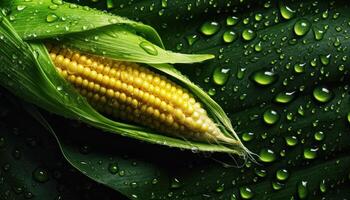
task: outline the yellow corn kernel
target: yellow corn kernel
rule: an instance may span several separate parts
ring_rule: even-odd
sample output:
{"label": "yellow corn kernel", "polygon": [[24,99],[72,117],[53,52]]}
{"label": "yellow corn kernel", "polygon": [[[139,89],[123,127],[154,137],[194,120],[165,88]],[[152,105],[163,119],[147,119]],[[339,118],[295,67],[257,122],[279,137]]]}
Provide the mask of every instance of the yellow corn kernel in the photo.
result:
{"label": "yellow corn kernel", "polygon": [[208,116],[206,112],[190,93],[186,90],[168,79],[164,76],[157,74],[147,68],[136,63],[118,61],[98,56],[86,54],[68,49],[50,45],[48,48],[51,58],[59,74],[74,86],[81,95],[86,97],[90,104],[99,111],[123,120],[126,120],[152,128],[160,130],[170,135],[196,140],[213,142],[217,140],[219,135],[223,135],[216,125]]}

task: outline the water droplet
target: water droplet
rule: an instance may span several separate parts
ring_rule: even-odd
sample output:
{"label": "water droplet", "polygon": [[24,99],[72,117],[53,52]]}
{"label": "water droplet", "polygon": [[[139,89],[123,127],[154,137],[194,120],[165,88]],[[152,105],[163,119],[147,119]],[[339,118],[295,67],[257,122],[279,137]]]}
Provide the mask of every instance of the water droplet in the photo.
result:
{"label": "water droplet", "polygon": [[320,141],[322,141],[323,140],[325,136],[323,132],[321,131],[317,131],[314,135],[315,140]]}
{"label": "water droplet", "polygon": [[214,96],[216,93],[216,89],[215,88],[211,88],[208,90],[208,94],[211,96]]}
{"label": "water droplet", "polygon": [[276,160],[276,156],[275,152],[270,149],[262,149],[259,154],[260,159],[262,162],[266,162],[267,163],[272,162]]}
{"label": "water droplet", "polygon": [[277,181],[272,181],[272,188],[275,190],[281,190],[284,186],[284,184]]}
{"label": "water droplet", "polygon": [[308,20],[304,19],[301,19],[297,21],[294,25],[294,31],[296,35],[301,36],[302,36],[308,33],[309,29],[310,31],[311,24]]}
{"label": "water droplet", "polygon": [[287,145],[290,146],[295,146],[298,142],[298,140],[296,136],[286,136],[285,139]]}
{"label": "water droplet", "polygon": [[237,76],[236,74],[237,79],[241,79],[240,80],[243,78],[245,74],[246,68],[239,68],[237,72]]}
{"label": "water droplet", "polygon": [[235,194],[233,194],[230,196],[230,200],[237,200],[237,198]]}
{"label": "water droplet", "polygon": [[158,52],[155,46],[151,43],[147,41],[142,41],[139,45],[145,52],[149,54],[154,56],[158,55]]}
{"label": "water droplet", "polygon": [[214,83],[218,85],[222,85],[226,84],[227,81],[229,77],[230,73],[230,69],[228,68],[222,68],[218,67],[214,70],[213,74],[212,78],[213,78]]}
{"label": "water droplet", "polygon": [[222,37],[224,42],[229,43],[231,43],[236,40],[238,36],[237,35],[234,31],[225,31]]}
{"label": "water droplet", "polygon": [[33,175],[34,180],[36,180],[38,182],[43,183],[48,181],[49,179],[48,171],[46,169],[42,168],[38,168],[36,169],[35,169],[32,175]]}
{"label": "water droplet", "polygon": [[199,35],[190,35],[186,37],[188,44],[191,46],[199,39],[198,36]]}
{"label": "water droplet", "polygon": [[254,194],[250,188],[245,186],[244,187],[240,187],[239,189],[240,195],[242,198],[243,199],[251,199],[254,195]]}
{"label": "water droplet", "polygon": [[255,31],[254,31],[250,29],[247,29],[243,30],[242,34],[242,38],[247,41],[249,41],[255,38],[256,36],[256,35]]}
{"label": "water droplet", "polygon": [[263,119],[266,124],[271,125],[275,124],[279,119],[280,118],[278,113],[275,110],[269,109],[265,111],[263,115]]}
{"label": "water droplet", "polygon": [[306,181],[302,181],[298,183],[297,189],[298,197],[301,199],[306,199],[308,195],[308,190],[307,186],[308,182]]}
{"label": "water droplet", "polygon": [[233,16],[230,16],[226,18],[226,22],[227,26],[233,26],[237,24],[239,20],[237,17]]}
{"label": "water droplet", "polygon": [[52,0],[51,2],[54,4],[58,5],[62,5],[63,3],[63,1],[61,0]]}
{"label": "water droplet", "polygon": [[255,174],[259,176],[260,177],[265,177],[267,175],[267,171],[264,169],[255,169]]}
{"label": "water droplet", "polygon": [[297,73],[303,73],[305,70],[306,63],[298,63],[294,65],[294,71]]}
{"label": "water droplet", "polygon": [[331,54],[326,54],[328,55],[320,55],[320,59],[322,64],[324,65],[328,65],[330,62],[330,60]]}
{"label": "water droplet", "polygon": [[161,4],[163,8],[166,8],[168,4],[167,1],[168,0],[161,0]]}
{"label": "water droplet", "polygon": [[256,72],[252,75],[252,79],[257,83],[260,85],[269,85],[273,83],[277,80],[277,77],[275,73],[270,71],[263,71],[265,70]]}
{"label": "water droplet", "polygon": [[256,13],[254,17],[255,21],[261,21],[263,19],[263,15],[260,13]]}
{"label": "water droplet", "polygon": [[262,51],[262,43],[260,42],[254,45],[254,49],[257,53],[258,52]]}
{"label": "water droplet", "polygon": [[324,193],[327,191],[326,183],[327,182],[323,179],[320,183],[319,187],[321,192]]}
{"label": "water droplet", "polygon": [[212,21],[210,22],[206,22],[202,25],[200,29],[203,34],[209,36],[214,34],[218,31],[220,27],[219,23]]}
{"label": "water droplet", "polygon": [[314,38],[319,41],[320,40],[322,40],[324,36],[325,32],[325,31],[318,29],[315,28],[313,29],[314,33]]}
{"label": "water droplet", "polygon": [[283,1],[279,1],[279,8],[281,15],[283,18],[288,20],[294,17],[295,13],[296,13],[295,10],[293,10],[289,7],[285,5]]}
{"label": "water droplet", "polygon": [[224,184],[222,184],[218,186],[215,190],[217,193],[220,193],[224,191]]}
{"label": "water droplet", "polygon": [[316,87],[313,91],[313,95],[316,100],[322,103],[324,103],[329,102],[332,98],[333,97],[333,93],[325,87]]}
{"label": "water droplet", "polygon": [[292,101],[295,97],[295,91],[291,92],[281,92],[276,95],[275,100],[278,103],[286,104]]}
{"label": "water droplet", "polygon": [[244,132],[242,135],[242,140],[247,142],[252,140],[254,137],[254,133],[252,132]]}
{"label": "water droplet", "polygon": [[27,7],[24,5],[18,5],[17,8],[18,11],[21,11],[25,9]]}
{"label": "water droplet", "polygon": [[175,189],[179,188],[183,185],[182,184],[177,178],[173,178],[171,181],[170,186],[170,188]]}
{"label": "water droplet", "polygon": [[119,169],[117,163],[110,163],[108,166],[108,170],[111,174],[115,174],[118,173]]}
{"label": "water droplet", "polygon": [[318,148],[305,148],[303,154],[304,158],[307,159],[312,159],[316,158],[317,154]]}
{"label": "water droplet", "polygon": [[288,170],[284,169],[281,169],[277,171],[276,174],[276,178],[280,181],[284,181],[289,177],[289,173]]}
{"label": "water droplet", "polygon": [[58,16],[54,14],[49,14],[48,16],[47,14],[46,21],[50,23],[54,22],[58,20]]}

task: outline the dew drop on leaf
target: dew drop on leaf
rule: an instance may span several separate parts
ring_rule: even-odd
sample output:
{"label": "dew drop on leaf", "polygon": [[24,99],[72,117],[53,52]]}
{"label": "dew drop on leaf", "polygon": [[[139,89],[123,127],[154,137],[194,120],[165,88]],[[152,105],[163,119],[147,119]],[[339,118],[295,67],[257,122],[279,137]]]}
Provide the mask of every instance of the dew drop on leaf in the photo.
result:
{"label": "dew drop on leaf", "polygon": [[297,21],[294,25],[294,33],[298,36],[303,36],[308,33],[309,29],[310,31],[311,24],[308,20],[304,19],[301,19]]}
{"label": "dew drop on leaf", "polygon": [[252,77],[253,81],[260,85],[264,85],[263,86],[272,84],[273,83],[277,80],[277,76],[274,72],[268,71],[264,71],[258,71],[254,73],[253,73]]}
{"label": "dew drop on leaf", "polygon": [[283,104],[286,104],[290,102],[294,99],[295,95],[295,91],[291,92],[281,92],[277,94],[275,98],[275,102]]}
{"label": "dew drop on leaf", "polygon": [[18,5],[17,8],[18,11],[21,11],[25,9],[27,7],[24,5]]}
{"label": "dew drop on leaf", "polygon": [[233,31],[226,31],[224,32],[222,37],[224,42],[228,43],[232,43],[233,42],[238,38],[237,34]]}
{"label": "dew drop on leaf", "polygon": [[32,175],[33,175],[34,180],[41,183],[47,182],[49,179],[48,171],[46,169],[42,168],[38,168],[34,170]]}
{"label": "dew drop on leaf", "polygon": [[285,181],[289,176],[289,173],[287,169],[280,169],[276,172],[276,176],[277,180],[281,181]]}
{"label": "dew drop on leaf", "polygon": [[182,184],[179,180],[180,179],[174,178],[171,180],[170,187],[170,188],[175,189],[179,188],[183,185]]}
{"label": "dew drop on leaf", "polygon": [[318,148],[305,148],[303,153],[303,157],[306,159],[312,160],[310,159],[315,159],[317,155]]}
{"label": "dew drop on leaf", "polygon": [[315,140],[320,141],[322,141],[324,138],[325,137],[324,132],[320,131],[317,131],[314,135]]}
{"label": "dew drop on leaf", "polygon": [[294,17],[295,13],[295,10],[294,10],[289,7],[285,5],[283,1],[280,1],[279,4],[279,8],[281,15],[283,18],[288,20]]}
{"label": "dew drop on leaf", "polygon": [[280,117],[278,113],[275,110],[269,109],[265,111],[263,115],[263,119],[266,124],[271,125],[275,124],[279,119]]}
{"label": "dew drop on leaf", "polygon": [[226,25],[229,26],[233,26],[237,24],[239,20],[237,17],[233,16],[230,16],[226,18]]}
{"label": "dew drop on leaf", "polygon": [[260,159],[262,162],[266,162],[267,163],[272,162],[276,160],[276,156],[275,152],[270,149],[264,149],[266,148],[262,149],[261,150],[259,154]]}
{"label": "dew drop on leaf", "polygon": [[306,63],[298,63],[294,65],[294,71],[297,73],[303,73],[305,70]]}
{"label": "dew drop on leaf", "polygon": [[242,38],[247,41],[253,40],[256,36],[255,30],[254,32],[252,29],[244,29],[242,33]]}
{"label": "dew drop on leaf", "polygon": [[262,50],[262,43],[260,42],[254,45],[254,50],[257,52],[261,52]]}
{"label": "dew drop on leaf", "polygon": [[228,68],[216,67],[214,71],[212,76],[214,83],[218,85],[222,85],[226,84],[227,81],[229,77],[230,73],[230,68]]}
{"label": "dew drop on leaf", "polygon": [[49,14],[48,16],[47,14],[46,20],[49,24],[50,23],[54,22],[58,20],[58,16],[54,14]]}
{"label": "dew drop on leaf", "polygon": [[313,30],[314,34],[314,38],[319,41],[320,40],[322,40],[324,36],[325,33],[326,32],[320,29],[314,28]]}
{"label": "dew drop on leaf", "polygon": [[158,55],[158,52],[154,45],[149,42],[145,41],[142,41],[139,45],[145,52],[149,54],[154,56]]}
{"label": "dew drop on leaf", "polygon": [[250,199],[254,196],[253,191],[248,187],[244,186],[239,188],[240,195],[242,199]]}
{"label": "dew drop on leaf", "polygon": [[287,145],[290,146],[295,146],[298,142],[298,140],[296,136],[286,136],[285,139]]}
{"label": "dew drop on leaf", "polygon": [[325,193],[327,191],[326,182],[324,179],[320,182],[319,188],[322,193]]}
{"label": "dew drop on leaf", "polygon": [[331,62],[330,61],[331,54],[326,54],[328,55],[320,55],[320,60],[323,65],[327,65]]}
{"label": "dew drop on leaf", "polygon": [[316,87],[313,91],[313,97],[318,101],[322,103],[326,103],[330,101],[332,99],[333,95],[333,94],[328,88],[324,87]]}
{"label": "dew drop on leaf", "polygon": [[246,68],[240,67],[242,68],[239,68],[236,75],[237,79],[243,79],[243,78],[245,74]]}
{"label": "dew drop on leaf", "polygon": [[212,21],[210,22],[206,22],[201,26],[200,31],[205,35],[209,36],[214,34],[217,33],[220,28],[220,27],[219,23]]}
{"label": "dew drop on leaf", "polygon": [[302,181],[298,183],[297,188],[297,193],[299,198],[302,199],[306,199],[308,195],[308,190],[307,186],[308,182],[306,181]]}
{"label": "dew drop on leaf", "polygon": [[192,46],[199,38],[198,39],[198,35],[197,35],[193,34],[195,35],[190,35],[186,37],[188,44],[188,45]]}
{"label": "dew drop on leaf", "polygon": [[242,135],[242,140],[246,142],[247,142],[251,141],[254,137],[255,134],[252,132],[244,132]]}
{"label": "dew drop on leaf", "polygon": [[272,181],[272,188],[277,191],[277,190],[281,190],[284,186],[284,184],[277,181]]}
{"label": "dew drop on leaf", "polygon": [[267,175],[267,171],[264,169],[255,169],[255,174],[259,176],[260,177],[265,177]]}
{"label": "dew drop on leaf", "polygon": [[108,171],[112,174],[116,174],[119,170],[117,163],[110,163],[108,166]]}

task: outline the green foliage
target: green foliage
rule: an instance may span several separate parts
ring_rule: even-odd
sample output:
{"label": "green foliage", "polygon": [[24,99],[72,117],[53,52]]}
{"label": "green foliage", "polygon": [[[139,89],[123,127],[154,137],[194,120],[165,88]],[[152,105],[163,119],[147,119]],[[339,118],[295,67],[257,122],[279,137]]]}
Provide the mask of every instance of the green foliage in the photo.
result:
{"label": "green foliage", "polygon": [[[139,142],[114,135],[108,135],[90,127],[49,115],[44,114],[55,131],[66,159],[79,170],[94,180],[118,191],[132,199],[250,199],[322,199],[344,199],[349,197],[350,158],[348,154],[350,137],[349,133],[350,125],[349,61],[350,13],[347,1],[286,1],[282,2],[268,1],[179,1],[116,1],[109,3],[109,9],[119,15],[140,20],[154,27],[160,34],[166,47],[183,53],[199,53],[216,54],[216,59],[200,64],[190,65],[177,65],[177,68],[205,90],[221,105],[231,118],[235,128],[247,147],[261,156],[258,165],[250,162],[244,163],[237,158],[237,162],[244,165],[240,168],[233,168],[221,163],[237,165],[231,157],[223,154],[202,154],[193,148],[193,153]],[[97,3],[87,3],[103,9],[107,4],[101,0]],[[45,184],[39,184],[42,189],[38,194],[44,194],[47,189]],[[9,151],[2,151],[7,155],[6,159],[12,159]],[[14,161],[13,166],[20,166],[19,161]]]}

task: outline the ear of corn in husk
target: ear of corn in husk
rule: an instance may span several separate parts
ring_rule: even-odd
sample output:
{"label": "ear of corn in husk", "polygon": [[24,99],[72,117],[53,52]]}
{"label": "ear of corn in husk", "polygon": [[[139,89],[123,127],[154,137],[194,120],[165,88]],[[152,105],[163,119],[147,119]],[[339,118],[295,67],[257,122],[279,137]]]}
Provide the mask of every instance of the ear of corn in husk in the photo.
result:
{"label": "ear of corn in husk", "polygon": [[[163,49],[158,35],[151,27],[119,17],[93,10],[84,9],[71,4],[61,4],[52,14],[58,16],[71,14],[66,21],[58,20],[47,24],[45,20],[47,16],[40,14],[33,16],[31,9],[46,9],[50,7],[51,1],[44,1],[40,4],[35,1],[24,2],[19,0],[8,3],[1,2],[0,5],[5,9],[4,13],[11,11],[12,21],[7,20],[1,13],[0,33],[4,39],[0,40],[0,44],[6,50],[0,50],[1,61],[0,83],[18,96],[45,109],[68,118],[77,119],[104,130],[149,142],[187,149],[195,148],[201,151],[226,152],[238,154],[244,156],[249,155],[249,151],[245,148],[234,131],[230,122],[222,108],[203,91],[167,63],[186,63],[197,62],[212,58],[212,55],[191,55],[174,53]],[[20,4],[25,4],[26,9],[19,11],[14,8]],[[72,24],[69,20],[80,20],[77,24]],[[101,113],[112,116],[117,118],[110,119]],[[48,42],[52,45],[47,48],[44,44]],[[28,22],[29,17],[33,22]],[[88,28],[84,28],[85,23]]]}

